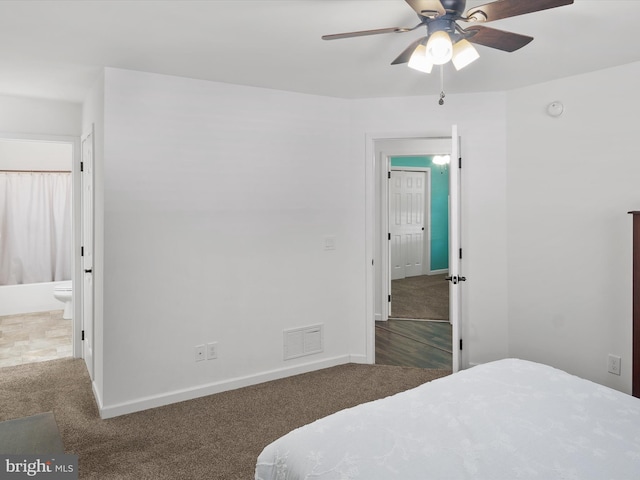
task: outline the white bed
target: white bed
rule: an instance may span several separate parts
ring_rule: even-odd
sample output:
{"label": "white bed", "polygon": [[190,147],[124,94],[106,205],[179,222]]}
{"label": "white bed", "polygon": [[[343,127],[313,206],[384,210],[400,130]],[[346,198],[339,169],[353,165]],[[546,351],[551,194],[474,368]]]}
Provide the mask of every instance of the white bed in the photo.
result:
{"label": "white bed", "polygon": [[422,385],[406,392],[338,412],[289,433],[267,446],[257,460],[255,480],[342,480],[353,479],[376,480],[430,480],[459,479],[514,480],[519,479],[640,480],[640,399],[585,380],[547,366],[522,360],[508,359],[481,365]]}

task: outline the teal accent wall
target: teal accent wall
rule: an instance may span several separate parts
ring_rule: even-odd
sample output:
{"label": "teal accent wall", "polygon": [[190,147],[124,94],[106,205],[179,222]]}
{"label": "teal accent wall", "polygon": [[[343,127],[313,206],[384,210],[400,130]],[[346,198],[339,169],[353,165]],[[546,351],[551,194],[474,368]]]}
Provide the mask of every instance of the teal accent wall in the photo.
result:
{"label": "teal accent wall", "polygon": [[448,225],[449,165],[436,165],[432,163],[433,156],[398,156],[391,158],[391,167],[419,167],[431,169],[431,189],[430,205],[431,225],[430,270],[444,270],[448,269],[449,248]]}

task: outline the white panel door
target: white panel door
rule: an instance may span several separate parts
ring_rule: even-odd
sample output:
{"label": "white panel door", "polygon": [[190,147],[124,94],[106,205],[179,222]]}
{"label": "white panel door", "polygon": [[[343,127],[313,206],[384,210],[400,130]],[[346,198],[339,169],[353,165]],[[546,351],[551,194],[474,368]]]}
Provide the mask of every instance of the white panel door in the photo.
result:
{"label": "white panel door", "polygon": [[419,275],[423,274],[425,226],[425,215],[426,173],[422,172],[393,170],[391,173],[389,199],[389,223],[391,238],[390,246],[391,266],[391,279],[397,279]]}
{"label": "white panel door", "polygon": [[461,220],[460,209],[460,165],[459,161],[460,155],[460,144],[456,124],[452,128],[452,139],[450,168],[449,223],[449,304],[449,317],[452,328],[452,371],[457,372],[461,367],[461,353],[462,349],[461,338],[461,283],[466,279],[461,274],[461,266],[460,253],[461,243],[460,224]]}
{"label": "white panel door", "polygon": [[92,131],[82,141],[82,172],[81,176],[82,186],[82,274],[83,281],[82,290],[82,328],[84,336],[83,341],[83,356],[91,379],[93,380],[93,357],[94,337],[93,333],[94,315],[93,258],[94,234],[94,214],[93,210],[94,198],[93,180],[94,154],[94,135]]}

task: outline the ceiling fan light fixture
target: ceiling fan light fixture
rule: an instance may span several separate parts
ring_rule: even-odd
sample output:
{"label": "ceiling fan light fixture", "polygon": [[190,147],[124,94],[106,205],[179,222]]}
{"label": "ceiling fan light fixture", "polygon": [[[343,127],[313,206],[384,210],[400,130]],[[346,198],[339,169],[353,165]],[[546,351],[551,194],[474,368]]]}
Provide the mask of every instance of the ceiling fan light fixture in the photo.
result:
{"label": "ceiling fan light fixture", "polygon": [[478,59],[480,55],[470,42],[466,39],[462,39],[453,45],[453,49],[452,62],[457,70],[460,70],[473,62]]}
{"label": "ceiling fan light fixture", "polygon": [[408,62],[408,67],[421,72],[426,73],[431,73],[433,66],[433,62],[428,58],[427,53],[427,48],[421,44],[416,47]]}
{"label": "ceiling fan light fixture", "polygon": [[453,47],[452,42],[447,32],[439,29],[430,36],[426,46],[427,55],[433,64],[440,65],[444,64],[451,60],[453,53]]}

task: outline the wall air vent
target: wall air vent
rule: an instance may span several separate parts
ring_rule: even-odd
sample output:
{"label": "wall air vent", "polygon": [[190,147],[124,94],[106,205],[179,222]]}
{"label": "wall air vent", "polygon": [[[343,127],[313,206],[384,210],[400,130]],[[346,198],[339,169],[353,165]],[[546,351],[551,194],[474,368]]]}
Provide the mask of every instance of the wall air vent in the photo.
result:
{"label": "wall air vent", "polygon": [[319,353],[323,351],[323,324],[319,324],[305,327],[284,330],[284,360],[296,358],[303,356]]}

